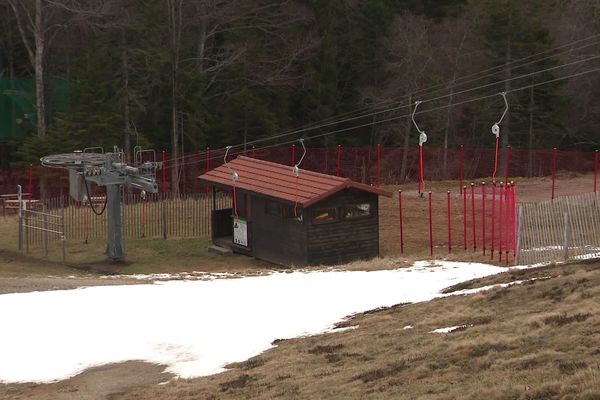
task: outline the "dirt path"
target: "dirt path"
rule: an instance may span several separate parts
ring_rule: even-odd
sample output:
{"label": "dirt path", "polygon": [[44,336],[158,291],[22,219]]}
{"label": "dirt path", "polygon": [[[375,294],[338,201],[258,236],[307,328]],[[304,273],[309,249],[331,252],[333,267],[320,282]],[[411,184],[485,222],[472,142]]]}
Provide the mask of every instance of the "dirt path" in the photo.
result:
{"label": "dirt path", "polygon": [[134,389],[157,385],[170,380],[174,376],[164,372],[164,366],[134,361],[117,364],[111,364],[90,369],[70,379],[65,380],[50,384],[36,384],[32,383],[0,385],[0,399],[7,400],[27,399],[38,400],[101,400],[112,399]]}
{"label": "dirt path", "polygon": [[145,283],[151,283],[148,281],[121,277],[115,278],[87,277],[49,277],[33,276],[31,277],[0,277],[0,295],[11,293],[24,293],[37,291],[58,290],[66,290],[92,286],[121,285],[125,285]]}

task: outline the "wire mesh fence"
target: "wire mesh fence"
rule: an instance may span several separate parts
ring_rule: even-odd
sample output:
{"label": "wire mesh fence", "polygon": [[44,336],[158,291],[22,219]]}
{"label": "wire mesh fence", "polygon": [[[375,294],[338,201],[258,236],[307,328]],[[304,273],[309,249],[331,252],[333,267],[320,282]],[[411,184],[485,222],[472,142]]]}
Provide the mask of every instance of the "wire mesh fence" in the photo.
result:
{"label": "wire mesh fence", "polygon": [[583,195],[559,197],[549,201],[520,204],[518,212],[520,222],[518,240],[518,263],[529,265],[543,263],[600,257],[600,197],[597,192]]}
{"label": "wire mesh fence", "polygon": [[[122,194],[123,238],[166,238],[170,237],[187,238],[201,238],[210,237],[211,233],[210,223],[212,210],[231,207],[231,196],[225,192],[217,192],[213,198],[212,193],[205,193],[175,197],[169,194],[148,195],[144,198],[138,193],[126,193]],[[65,239],[69,241],[81,241],[86,242],[96,239],[105,240],[107,233],[107,213],[98,215],[92,210],[92,206],[99,211],[105,198],[101,196],[94,197],[92,205],[79,203],[66,196],[62,196],[45,200],[43,205],[48,214],[60,217]],[[47,236],[42,230],[25,227],[25,240],[27,246],[44,246],[47,241],[56,241],[60,239],[57,235]],[[47,224],[54,223],[51,217]]]}

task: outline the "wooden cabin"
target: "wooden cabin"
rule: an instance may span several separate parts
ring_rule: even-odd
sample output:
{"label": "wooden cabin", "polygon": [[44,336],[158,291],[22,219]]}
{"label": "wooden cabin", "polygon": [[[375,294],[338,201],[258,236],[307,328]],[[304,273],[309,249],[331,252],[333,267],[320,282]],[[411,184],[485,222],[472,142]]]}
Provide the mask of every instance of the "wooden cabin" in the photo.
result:
{"label": "wooden cabin", "polygon": [[201,183],[212,186],[214,195],[217,189],[234,190],[233,170],[240,176],[235,185],[234,201],[237,211],[232,208],[213,210],[211,222],[213,243],[222,247],[226,246],[237,252],[281,265],[294,266],[346,263],[350,261],[375,258],[379,255],[379,215],[378,199],[380,195],[391,197],[390,192],[344,178],[304,170],[300,170],[297,178],[293,172],[293,167],[242,156],[200,176]]}

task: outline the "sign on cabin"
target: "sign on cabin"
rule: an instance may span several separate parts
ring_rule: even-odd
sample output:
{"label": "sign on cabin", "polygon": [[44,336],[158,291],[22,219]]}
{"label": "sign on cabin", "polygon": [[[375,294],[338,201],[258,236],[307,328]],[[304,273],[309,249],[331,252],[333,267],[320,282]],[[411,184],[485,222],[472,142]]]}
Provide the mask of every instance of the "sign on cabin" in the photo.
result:
{"label": "sign on cabin", "polygon": [[246,247],[248,247],[247,223],[245,220],[238,218],[236,222],[234,220],[233,239],[234,244]]}

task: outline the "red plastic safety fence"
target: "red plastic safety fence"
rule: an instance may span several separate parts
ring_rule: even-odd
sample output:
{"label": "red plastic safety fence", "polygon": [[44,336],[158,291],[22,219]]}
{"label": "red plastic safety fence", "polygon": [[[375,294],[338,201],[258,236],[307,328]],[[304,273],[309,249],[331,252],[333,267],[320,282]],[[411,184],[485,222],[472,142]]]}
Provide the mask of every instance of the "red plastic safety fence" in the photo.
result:
{"label": "red plastic safety fence", "polygon": [[447,190],[447,207],[448,235],[448,253],[452,253],[452,226],[451,219],[452,221],[451,214],[451,192]]}
{"label": "red plastic safety fence", "polygon": [[482,182],[481,190],[482,202],[482,215],[481,219],[482,223],[482,242],[483,254],[485,257],[486,253],[486,215],[485,211],[486,199],[485,182]]}
{"label": "red plastic safety fence", "polygon": [[464,250],[466,251],[468,246],[467,237],[467,205],[466,186],[463,186],[462,190],[463,204],[463,236]]}
{"label": "red plastic safety fence", "polygon": [[503,238],[502,231],[502,226],[505,220],[503,217],[503,199],[505,191],[503,183],[501,181],[499,189],[499,203],[498,234],[498,246],[499,262],[502,263],[502,256],[503,244],[502,240]]}
{"label": "red plastic safety fence", "polygon": [[429,238],[430,252],[430,256],[433,256],[433,235],[432,214],[432,192],[429,192],[428,196],[429,222]]}
{"label": "red plastic safety fence", "polygon": [[492,261],[494,259],[495,239],[495,222],[496,214],[495,216],[496,206],[496,183],[494,182],[491,184],[493,185],[492,190],[492,199],[491,222],[491,257]]}
{"label": "red plastic safety fence", "polygon": [[471,183],[471,207],[472,221],[473,251],[475,252],[477,248],[477,242],[476,225],[476,221],[475,200],[475,194],[474,187],[475,187],[474,183]]}
{"label": "red plastic safety fence", "polygon": [[403,219],[402,198],[402,191],[398,191],[399,207],[399,218],[400,238],[400,249],[402,255],[404,252],[404,244],[403,223]]}
{"label": "red plastic safety fence", "polygon": [[[336,147],[308,148],[303,163],[303,169],[334,175],[344,176],[365,184],[398,184],[419,181],[419,155],[415,148],[389,147]],[[513,149],[501,148],[500,158],[509,161],[509,176],[520,177],[557,176],[562,172],[597,174],[596,152],[586,152]],[[461,147],[453,149],[428,148],[424,155],[424,161],[427,165],[427,179],[434,180],[456,179],[463,183],[459,188],[462,194],[464,181],[486,179],[494,169],[494,148],[471,148]],[[175,185],[181,193],[202,193],[204,189],[195,178],[211,168],[221,165],[224,150],[206,149],[201,151],[178,155],[180,170],[178,182],[170,182],[170,169],[175,167],[175,163],[169,161],[171,154],[164,152],[167,163],[158,177],[168,193]],[[34,165],[32,169],[32,199],[39,198],[40,179],[44,178],[52,184],[47,186],[46,197],[55,197],[68,192],[68,175],[66,171],[46,168]],[[290,146],[232,151],[232,155],[245,154],[256,158],[288,165],[290,161]],[[28,187],[28,168],[0,171],[0,194],[15,194],[17,184]],[[554,196],[573,195],[565,188],[555,187]],[[597,189],[596,176],[587,191]]]}

